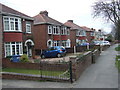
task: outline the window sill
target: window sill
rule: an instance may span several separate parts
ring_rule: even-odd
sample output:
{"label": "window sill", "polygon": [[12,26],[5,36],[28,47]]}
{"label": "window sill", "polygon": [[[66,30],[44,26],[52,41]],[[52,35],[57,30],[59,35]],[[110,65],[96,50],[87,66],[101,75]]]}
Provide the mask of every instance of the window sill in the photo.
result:
{"label": "window sill", "polygon": [[23,32],[21,31],[3,31],[6,32]]}

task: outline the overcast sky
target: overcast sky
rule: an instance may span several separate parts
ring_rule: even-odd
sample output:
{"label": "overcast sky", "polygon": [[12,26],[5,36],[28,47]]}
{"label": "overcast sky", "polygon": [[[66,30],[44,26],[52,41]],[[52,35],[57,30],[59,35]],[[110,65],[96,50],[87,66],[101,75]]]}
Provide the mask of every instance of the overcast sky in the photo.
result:
{"label": "overcast sky", "polygon": [[41,11],[47,10],[49,14],[48,15],[52,18],[61,22],[64,23],[68,20],[73,20],[74,22],[75,23],[80,26],[86,26],[90,28],[93,28],[99,30],[97,29],[102,29],[107,32],[110,32],[111,30],[110,24],[106,23],[104,20],[99,18],[100,19],[94,19],[92,15],[91,16],[92,12],[92,7],[90,6],[93,6],[95,1],[98,1],[96,0],[0,0],[0,4],[1,3],[14,9],[30,16],[32,16],[32,17],[36,15]]}

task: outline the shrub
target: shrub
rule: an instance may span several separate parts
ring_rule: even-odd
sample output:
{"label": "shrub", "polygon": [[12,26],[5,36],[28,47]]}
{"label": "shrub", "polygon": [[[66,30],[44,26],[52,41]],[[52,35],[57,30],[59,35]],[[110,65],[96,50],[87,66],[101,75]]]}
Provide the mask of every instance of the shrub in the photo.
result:
{"label": "shrub", "polygon": [[120,45],[117,45],[119,46],[115,48],[116,51],[120,51]]}
{"label": "shrub", "polygon": [[25,54],[23,54],[20,58],[20,62],[29,62],[28,56]]}

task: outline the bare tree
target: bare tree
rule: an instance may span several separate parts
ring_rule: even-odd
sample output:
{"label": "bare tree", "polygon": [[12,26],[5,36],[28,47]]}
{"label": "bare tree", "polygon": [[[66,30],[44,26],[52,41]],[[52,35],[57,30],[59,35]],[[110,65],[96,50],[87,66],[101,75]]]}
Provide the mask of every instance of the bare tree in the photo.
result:
{"label": "bare tree", "polygon": [[116,35],[119,35],[116,37],[120,37],[120,0],[102,0],[104,1],[99,0],[99,1],[94,3],[93,8],[93,15],[94,17],[98,17],[99,16],[103,18],[107,21],[111,21],[114,25],[115,27],[114,31],[115,29],[117,33]]}
{"label": "bare tree", "polygon": [[106,0],[108,1],[103,0],[105,1],[98,0],[100,1],[94,3],[93,10],[93,15],[94,17],[101,16],[103,16],[101,17],[108,21],[112,21],[114,24],[117,23],[117,22],[120,18],[120,0],[115,0],[117,1],[113,0],[108,0],[110,1]]}

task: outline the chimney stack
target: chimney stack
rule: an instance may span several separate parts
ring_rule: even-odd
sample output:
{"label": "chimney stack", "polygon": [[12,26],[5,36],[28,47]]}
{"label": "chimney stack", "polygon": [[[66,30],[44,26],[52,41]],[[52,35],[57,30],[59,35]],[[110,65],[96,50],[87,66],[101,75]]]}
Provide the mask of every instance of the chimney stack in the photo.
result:
{"label": "chimney stack", "polygon": [[73,24],[73,20],[68,20],[68,22],[72,22]]}
{"label": "chimney stack", "polygon": [[40,14],[42,14],[46,16],[48,16],[48,12],[45,10],[46,11],[41,11]]}

